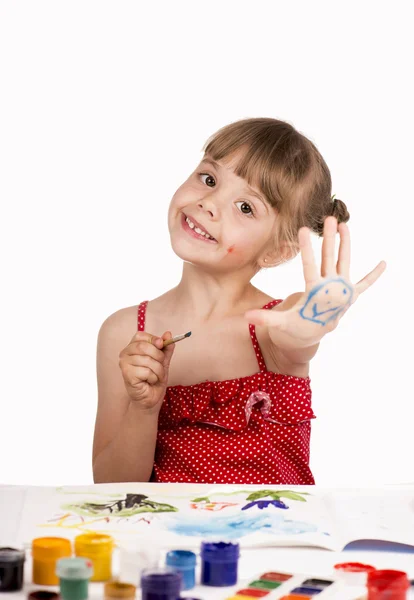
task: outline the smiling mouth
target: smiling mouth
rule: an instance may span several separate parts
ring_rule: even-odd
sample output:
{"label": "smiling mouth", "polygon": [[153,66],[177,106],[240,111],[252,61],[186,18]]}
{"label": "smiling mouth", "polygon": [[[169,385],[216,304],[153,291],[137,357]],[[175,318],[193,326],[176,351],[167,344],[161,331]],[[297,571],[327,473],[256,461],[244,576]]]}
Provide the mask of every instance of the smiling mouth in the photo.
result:
{"label": "smiling mouth", "polygon": [[183,213],[182,222],[185,229],[195,237],[211,243],[217,243],[217,240],[206,231],[202,229],[188,217]]}
{"label": "smiling mouth", "polygon": [[317,307],[317,303],[315,303],[312,308],[313,314],[314,317],[323,315],[327,313],[332,312],[339,309],[339,308],[343,308],[341,306],[337,306],[332,308],[327,309],[323,311],[318,311]]}

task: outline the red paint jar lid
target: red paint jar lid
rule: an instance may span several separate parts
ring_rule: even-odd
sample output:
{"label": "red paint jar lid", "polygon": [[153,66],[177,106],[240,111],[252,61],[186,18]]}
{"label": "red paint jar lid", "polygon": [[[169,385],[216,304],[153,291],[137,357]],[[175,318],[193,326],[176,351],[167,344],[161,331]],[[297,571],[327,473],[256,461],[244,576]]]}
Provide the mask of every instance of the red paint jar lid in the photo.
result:
{"label": "red paint jar lid", "polygon": [[375,570],[368,573],[368,577],[367,581],[368,591],[378,592],[381,591],[404,591],[408,589],[410,585],[407,575],[405,572],[393,570]]}
{"label": "red paint jar lid", "polygon": [[355,562],[349,562],[347,563],[341,563],[334,566],[335,569],[340,571],[354,573],[364,573],[362,572],[368,573],[375,570],[375,567],[366,564]]}

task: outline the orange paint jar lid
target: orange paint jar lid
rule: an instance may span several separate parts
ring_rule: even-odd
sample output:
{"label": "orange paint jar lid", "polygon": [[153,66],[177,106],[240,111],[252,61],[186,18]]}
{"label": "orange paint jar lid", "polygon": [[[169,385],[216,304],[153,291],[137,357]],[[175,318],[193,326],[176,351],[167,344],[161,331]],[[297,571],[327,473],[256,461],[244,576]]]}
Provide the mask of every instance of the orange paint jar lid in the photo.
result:
{"label": "orange paint jar lid", "polygon": [[104,584],[104,594],[105,598],[120,598],[125,599],[130,598],[134,598],[136,593],[136,589],[134,585],[115,581]]}
{"label": "orange paint jar lid", "polygon": [[79,535],[75,539],[75,553],[87,553],[91,557],[112,552],[114,545],[113,537],[105,534],[87,533]]}
{"label": "orange paint jar lid", "polygon": [[52,537],[40,537],[42,538],[37,538],[32,541],[32,555],[34,559],[41,560],[54,560],[63,557],[71,556],[72,552],[72,546],[70,540],[66,538]]}

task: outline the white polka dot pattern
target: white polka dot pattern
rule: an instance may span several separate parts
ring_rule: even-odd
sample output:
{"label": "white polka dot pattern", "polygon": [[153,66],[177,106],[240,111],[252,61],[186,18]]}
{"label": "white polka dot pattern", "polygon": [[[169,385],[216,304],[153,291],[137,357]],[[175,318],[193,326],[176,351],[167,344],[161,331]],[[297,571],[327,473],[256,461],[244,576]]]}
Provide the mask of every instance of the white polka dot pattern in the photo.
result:
{"label": "white polka dot pattern", "polygon": [[[165,482],[186,482],[209,483],[303,485],[315,484],[309,465],[309,452],[311,427],[310,420],[315,417],[311,407],[310,377],[302,378],[268,371],[256,337],[255,326],[249,323],[250,333],[260,371],[250,376],[222,381],[206,381],[190,386],[168,386],[159,417],[157,441],[152,481]],[[148,300],[138,306],[138,331],[145,331],[145,313]],[[262,308],[270,309],[282,300],[273,300]]]}

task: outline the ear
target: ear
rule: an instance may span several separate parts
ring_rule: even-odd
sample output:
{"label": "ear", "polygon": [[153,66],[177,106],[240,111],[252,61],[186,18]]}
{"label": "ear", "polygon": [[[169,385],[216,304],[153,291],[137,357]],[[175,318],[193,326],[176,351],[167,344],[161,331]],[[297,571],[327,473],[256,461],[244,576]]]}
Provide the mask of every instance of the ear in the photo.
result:
{"label": "ear", "polygon": [[298,243],[282,242],[278,248],[271,251],[265,252],[258,262],[261,268],[268,268],[276,266],[284,262],[286,262],[292,259],[300,252],[300,248]]}

